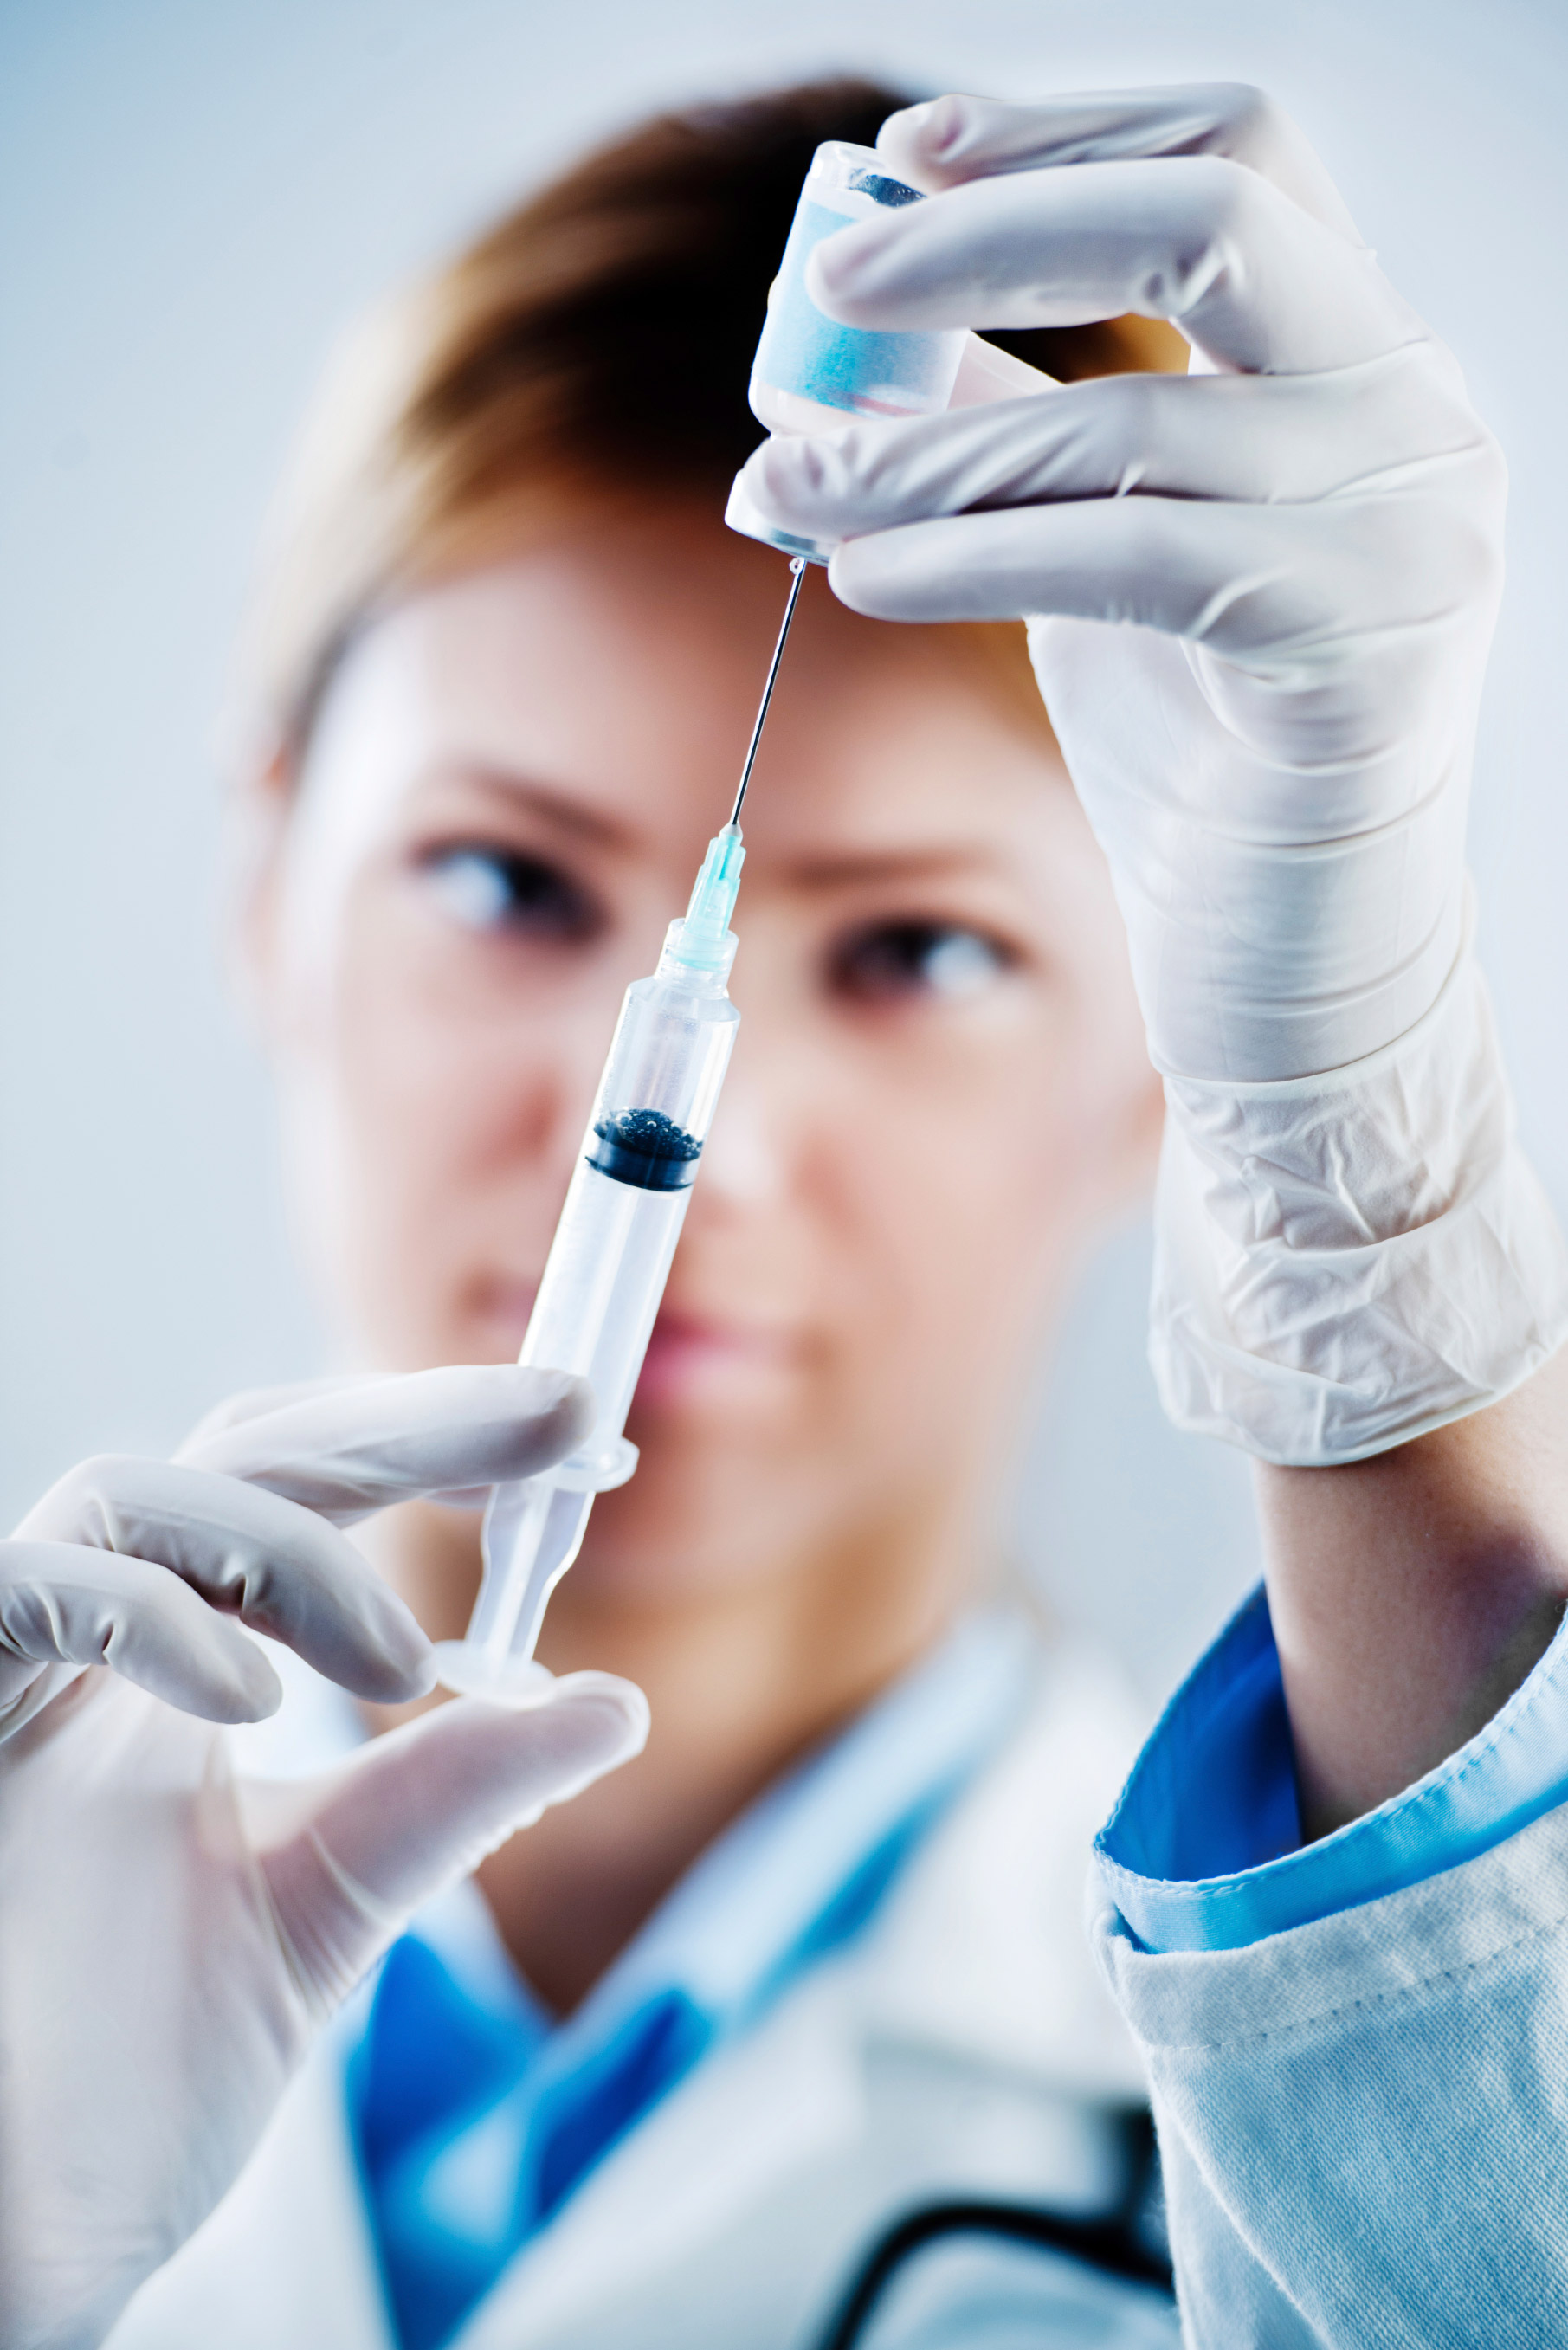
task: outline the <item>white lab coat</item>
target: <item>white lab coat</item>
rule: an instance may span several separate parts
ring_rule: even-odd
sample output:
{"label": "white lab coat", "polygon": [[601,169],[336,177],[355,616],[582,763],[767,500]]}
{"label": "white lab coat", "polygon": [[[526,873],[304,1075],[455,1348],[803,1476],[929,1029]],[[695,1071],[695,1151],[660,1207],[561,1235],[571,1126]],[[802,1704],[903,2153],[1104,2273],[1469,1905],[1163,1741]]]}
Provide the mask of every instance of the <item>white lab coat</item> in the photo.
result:
{"label": "white lab coat", "polygon": [[[1568,1807],[1558,1805],[1488,1852],[1404,1889],[1235,1950],[1154,1954],[1139,1947],[1109,1898],[1096,1922],[1102,1961],[1150,2063],[1185,2330],[1189,2350],[1561,2350],[1568,2341]],[[1497,1718],[1501,1736],[1518,1714],[1516,1700]]]}
{"label": "white lab coat", "polygon": [[[1125,2137],[1112,2110],[1143,2100],[1143,2072],[1093,1966],[1084,1929],[1085,1856],[1131,1760],[1137,1728],[1123,1688],[1092,1653],[1064,1643],[1050,1653],[1028,1721],[916,1855],[866,1934],[789,1989],[758,2027],[701,2064],[593,2171],[546,2230],[516,2256],[455,2340],[462,2350],[805,2350],[817,2336],[866,2249],[904,2209],[948,2196],[990,2196],[1091,2214],[1115,2206],[1124,2188]],[[347,2130],[340,2043],[329,2036],[294,2086],[252,2163],[222,2206],[169,2265],[143,2287],[109,2338],[114,2350],[394,2350]]]}

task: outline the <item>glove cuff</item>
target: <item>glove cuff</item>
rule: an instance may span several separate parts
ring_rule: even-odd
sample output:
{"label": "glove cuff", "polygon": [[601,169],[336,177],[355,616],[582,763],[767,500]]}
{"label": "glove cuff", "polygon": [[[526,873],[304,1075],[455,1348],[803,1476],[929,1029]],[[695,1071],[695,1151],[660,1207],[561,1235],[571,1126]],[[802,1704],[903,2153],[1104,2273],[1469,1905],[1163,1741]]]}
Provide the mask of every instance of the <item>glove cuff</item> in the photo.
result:
{"label": "glove cuff", "polygon": [[1158,1188],[1150,1356],[1165,1410],[1180,1428],[1221,1438],[1278,1465],[1329,1466],[1371,1456],[1490,1404],[1524,1381],[1568,1336],[1568,1253],[1550,1203],[1516,1137],[1514,1109],[1468,926],[1461,953],[1433,1008],[1398,1040],[1360,1061],[1310,1078],[1241,1086],[1165,1078],[1168,1120]]}

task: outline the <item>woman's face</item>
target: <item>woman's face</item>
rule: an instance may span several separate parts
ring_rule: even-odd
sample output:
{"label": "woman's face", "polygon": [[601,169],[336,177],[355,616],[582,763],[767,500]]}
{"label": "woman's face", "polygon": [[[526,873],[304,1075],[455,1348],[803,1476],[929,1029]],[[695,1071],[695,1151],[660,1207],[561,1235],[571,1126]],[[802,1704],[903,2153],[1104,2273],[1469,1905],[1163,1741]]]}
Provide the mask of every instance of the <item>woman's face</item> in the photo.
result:
{"label": "woman's face", "polygon": [[[808,575],[747,806],[734,995],[742,1024],[628,1430],[643,1451],[639,1476],[597,1506],[576,1581],[648,1596],[728,1586],[855,1543],[893,1523],[950,1523],[987,1485],[1046,1311],[1085,1236],[1140,1180],[1154,1125],[1153,1091],[1107,879],[1043,722],[960,631],[888,627],[849,614]],[[568,535],[413,597],[361,638],[331,689],[298,791],[279,825],[256,931],[264,1008],[280,1080],[296,1222],[348,1352],[388,1368],[516,1354],[625,985],[648,971],[730,801],[789,578],[784,560],[680,506],[635,516],[589,515]]]}

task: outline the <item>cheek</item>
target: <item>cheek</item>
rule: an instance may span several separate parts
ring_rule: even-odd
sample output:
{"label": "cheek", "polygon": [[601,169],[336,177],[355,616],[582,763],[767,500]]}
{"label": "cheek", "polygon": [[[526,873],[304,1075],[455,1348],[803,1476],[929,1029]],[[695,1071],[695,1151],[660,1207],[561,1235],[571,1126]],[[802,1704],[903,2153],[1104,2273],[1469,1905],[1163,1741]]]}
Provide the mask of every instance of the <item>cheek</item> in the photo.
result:
{"label": "cheek", "polygon": [[[864,1298],[854,1341],[886,1393],[909,1400],[922,1389],[935,1407],[961,1409],[961,1389],[982,1406],[1016,1375],[1021,1351],[1032,1343],[1091,1222],[1095,1185],[1089,1132],[1096,1115],[1093,1056],[1062,1003],[1052,1003],[1041,1017],[953,1041],[919,1056],[901,1082],[895,1066],[867,1071],[856,1089],[857,1107],[835,1139],[846,1242],[844,1255]],[[842,1150],[848,1135],[857,1138],[853,1156]]]}
{"label": "cheek", "polygon": [[560,1017],[535,1013],[516,987],[477,989],[452,969],[450,946],[434,951],[369,888],[348,900],[335,970],[297,986],[281,1065],[294,1210],[308,1257],[354,1352],[396,1367],[514,1351],[485,1326],[480,1288],[499,1270],[535,1271],[558,1207],[593,1083],[576,1066]]}

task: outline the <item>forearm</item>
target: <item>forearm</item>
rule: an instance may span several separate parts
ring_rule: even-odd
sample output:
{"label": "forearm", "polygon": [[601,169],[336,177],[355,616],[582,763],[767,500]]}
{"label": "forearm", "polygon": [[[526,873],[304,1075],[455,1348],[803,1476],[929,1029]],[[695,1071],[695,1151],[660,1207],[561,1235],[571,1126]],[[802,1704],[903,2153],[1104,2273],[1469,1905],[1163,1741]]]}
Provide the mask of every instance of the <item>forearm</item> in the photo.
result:
{"label": "forearm", "polygon": [[1304,1834],[1315,1837],[1377,1806],[1459,1747],[1490,1719],[1547,1648],[1568,1600],[1568,1356],[1559,1353],[1516,1392],[1484,1410],[1369,1460],[1330,1469],[1257,1467],[1257,1485],[1270,1604],[1289,1709]]}

